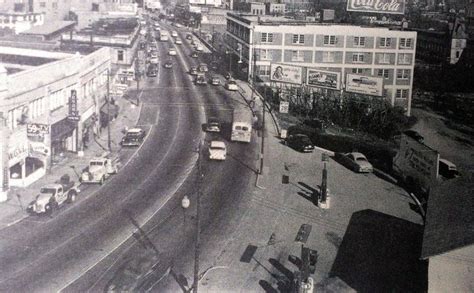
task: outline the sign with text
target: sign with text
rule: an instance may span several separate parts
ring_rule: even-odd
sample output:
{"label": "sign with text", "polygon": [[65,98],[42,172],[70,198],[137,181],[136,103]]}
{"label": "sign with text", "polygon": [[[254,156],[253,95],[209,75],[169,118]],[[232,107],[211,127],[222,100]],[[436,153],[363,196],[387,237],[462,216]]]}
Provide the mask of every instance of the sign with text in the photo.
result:
{"label": "sign with text", "polygon": [[379,77],[364,76],[353,74],[347,74],[346,83],[346,91],[356,93],[370,95],[379,96],[383,96],[383,78]]}
{"label": "sign with text", "polygon": [[405,14],[405,0],[347,0],[347,11],[362,12],[376,13],[393,14]]}
{"label": "sign with text", "polygon": [[78,121],[80,120],[80,116],[78,111],[77,100],[77,91],[75,90],[71,90],[71,94],[69,98],[69,111],[68,120],[73,121]]}
{"label": "sign with text", "polygon": [[289,102],[281,101],[280,100],[279,111],[281,113],[288,113],[289,111]]}
{"label": "sign with text", "polygon": [[31,123],[27,124],[27,136],[32,137],[42,137],[46,134],[49,134],[49,125],[45,124],[34,123]]}
{"label": "sign with text", "polygon": [[270,78],[272,81],[297,84],[302,84],[302,67],[290,65],[278,64],[271,64],[271,73]]}
{"label": "sign with text", "polygon": [[313,69],[307,68],[307,85],[312,86],[331,89],[338,90],[340,89],[340,73]]}

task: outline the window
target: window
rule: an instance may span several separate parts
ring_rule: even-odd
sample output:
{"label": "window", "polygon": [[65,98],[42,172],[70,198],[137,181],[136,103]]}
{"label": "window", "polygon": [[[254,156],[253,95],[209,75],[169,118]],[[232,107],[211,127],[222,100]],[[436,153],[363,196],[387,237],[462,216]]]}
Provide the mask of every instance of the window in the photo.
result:
{"label": "window", "polygon": [[407,89],[398,89],[396,90],[396,94],[395,98],[400,99],[407,99],[408,97],[409,90]]}
{"label": "window", "polygon": [[408,69],[398,69],[397,72],[397,79],[409,79],[410,74],[410,70]]}
{"label": "window", "polygon": [[378,74],[376,74],[380,77],[382,77],[386,79],[389,78],[389,70],[387,69],[378,69]]}
{"label": "window", "polygon": [[400,48],[411,48],[412,44],[412,39],[410,38],[400,38]]}
{"label": "window", "polygon": [[325,35],[323,40],[323,44],[326,45],[335,45],[336,41],[336,36],[332,35]]}
{"label": "window", "polygon": [[398,56],[398,63],[401,64],[411,64],[411,54],[401,53]]}
{"label": "window", "polygon": [[58,7],[58,3],[56,2],[52,2],[52,7],[53,9],[57,9]]}
{"label": "window", "polygon": [[357,74],[362,74],[364,71],[364,69],[362,68],[352,68],[352,73]]}
{"label": "window", "polygon": [[260,49],[260,60],[264,61],[267,60],[272,60],[271,51],[266,49]]}
{"label": "window", "polygon": [[328,51],[324,52],[323,51],[323,56],[322,61],[325,62],[335,62],[335,52],[331,52]]}
{"label": "window", "polygon": [[40,2],[39,5],[41,8],[45,8],[46,6],[46,2]]}
{"label": "window", "polygon": [[353,53],[352,59],[353,63],[363,63],[364,61],[364,53]]}
{"label": "window", "polygon": [[295,50],[293,51],[292,52],[291,61],[296,62],[300,62],[304,61],[304,57],[303,52]]}
{"label": "window", "polygon": [[456,55],[455,53],[456,58],[460,58],[461,52],[460,51],[456,51]]}
{"label": "window", "polygon": [[258,66],[258,75],[261,76],[270,76],[270,66],[263,65],[259,65],[261,66]]}
{"label": "window", "polygon": [[391,38],[380,38],[380,47],[390,47],[391,45]]}
{"label": "window", "polygon": [[273,41],[273,33],[261,33],[261,43],[272,43]]}
{"label": "window", "polygon": [[292,43],[295,44],[304,44],[304,35],[300,34],[293,34],[293,39]]}
{"label": "window", "polygon": [[118,50],[117,55],[117,60],[120,61],[124,61],[124,51],[122,50]]}
{"label": "window", "polygon": [[378,59],[379,63],[384,64],[389,64],[390,62],[390,54],[384,53],[378,55],[379,57]]}
{"label": "window", "polygon": [[354,45],[360,47],[364,47],[365,45],[365,37],[354,37]]}

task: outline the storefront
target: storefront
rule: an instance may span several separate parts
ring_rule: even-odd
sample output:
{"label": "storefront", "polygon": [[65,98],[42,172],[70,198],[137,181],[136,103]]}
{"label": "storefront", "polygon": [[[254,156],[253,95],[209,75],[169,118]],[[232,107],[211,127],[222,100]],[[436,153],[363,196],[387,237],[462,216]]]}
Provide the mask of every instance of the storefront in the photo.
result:
{"label": "storefront", "polygon": [[55,164],[59,162],[66,157],[68,152],[77,152],[77,122],[71,121],[65,118],[51,125],[51,163]]}
{"label": "storefront", "polygon": [[92,106],[82,114],[80,124],[81,128],[80,130],[81,134],[80,139],[81,139],[79,148],[82,150],[86,149],[91,141],[93,140],[93,135],[98,132],[98,119],[95,110],[95,106]]}
{"label": "storefront", "polygon": [[107,127],[108,123],[118,117],[119,110],[119,106],[115,104],[115,103],[112,99],[109,106],[106,102],[100,109],[100,126],[103,128]]}

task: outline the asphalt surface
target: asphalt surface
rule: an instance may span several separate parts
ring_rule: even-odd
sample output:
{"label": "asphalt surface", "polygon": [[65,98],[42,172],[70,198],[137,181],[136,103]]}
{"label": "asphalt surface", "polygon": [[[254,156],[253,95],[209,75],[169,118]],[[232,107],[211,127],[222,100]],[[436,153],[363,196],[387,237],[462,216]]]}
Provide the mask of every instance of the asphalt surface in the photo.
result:
{"label": "asphalt surface", "polygon": [[[254,139],[252,144],[238,144],[229,142],[232,108],[237,104],[235,94],[225,91],[222,86],[195,86],[187,71],[190,65],[196,65],[201,61],[190,57],[191,47],[182,33],[183,45],[174,45],[171,41],[159,43],[160,61],[174,60],[173,69],[166,69],[160,63],[158,78],[149,78],[140,84],[145,87],[141,98],[142,108],[138,124],[147,130],[148,135],[143,145],[138,149],[121,150],[122,161],[130,160],[119,173],[107,181],[104,186],[86,186],[74,205],[62,209],[50,217],[30,217],[0,232],[0,277],[0,291],[10,292],[93,291],[102,291],[119,280],[124,281],[123,272],[127,265],[139,259],[153,259],[154,271],[139,288],[159,288],[159,281],[175,257],[192,247],[195,200],[197,189],[196,163],[199,157],[197,150],[200,141],[204,136],[202,129],[206,117],[213,116],[224,122],[224,132],[217,137],[226,141],[229,153],[226,162],[210,162],[206,157],[207,142],[214,137],[207,133],[202,145],[201,160],[203,179],[202,190],[202,227],[203,231],[214,221],[225,221],[225,215],[245,191],[253,177],[257,146]],[[187,212],[181,208],[181,200],[184,195],[190,196],[191,206]],[[167,56],[169,46],[177,46],[178,56]],[[150,249],[157,258],[147,257]],[[125,286],[138,286],[132,282]]]}

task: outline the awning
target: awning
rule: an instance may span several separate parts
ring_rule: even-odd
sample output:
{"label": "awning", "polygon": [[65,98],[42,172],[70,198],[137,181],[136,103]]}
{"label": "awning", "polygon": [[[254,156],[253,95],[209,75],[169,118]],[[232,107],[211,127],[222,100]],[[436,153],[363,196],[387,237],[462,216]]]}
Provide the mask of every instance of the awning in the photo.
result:
{"label": "awning", "polygon": [[64,119],[59,121],[55,123],[51,126],[51,141],[59,141],[64,138],[68,136],[73,132],[76,127],[76,123],[70,121],[66,118]]}

